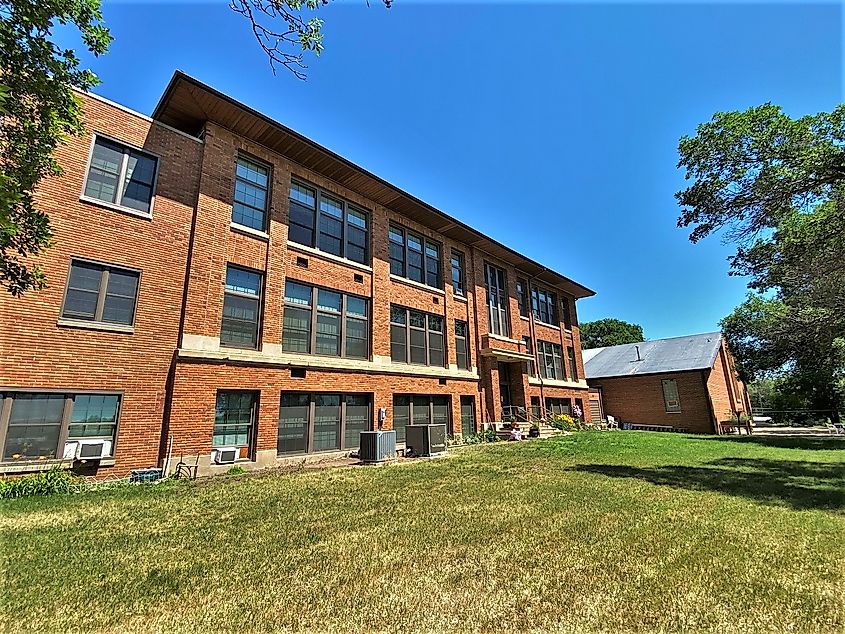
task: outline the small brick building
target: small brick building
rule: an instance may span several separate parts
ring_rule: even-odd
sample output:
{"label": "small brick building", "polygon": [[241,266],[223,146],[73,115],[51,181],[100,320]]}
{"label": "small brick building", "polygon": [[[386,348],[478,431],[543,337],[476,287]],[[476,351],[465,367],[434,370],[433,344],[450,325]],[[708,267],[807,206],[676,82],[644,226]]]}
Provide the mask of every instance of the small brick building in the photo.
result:
{"label": "small brick building", "polygon": [[186,462],[209,474],[230,468],[217,460],[223,450],[245,469],[274,465],[291,458],[356,449],[360,430],[394,427],[401,443],[405,424],[429,422],[445,423],[452,435],[473,433],[481,424],[499,421],[514,407],[540,414],[583,407],[587,398],[575,302],[593,291],[511,249],[292,130],[187,75],[176,72],[151,117],[90,94],[81,95],[87,133],[60,146],[55,153],[64,175],[46,180],[37,193],[37,204],[51,219],[56,244],[36,260],[46,271],[49,287],[17,299],[0,292],[0,473],[18,473],[69,464],[102,475],[127,475],[132,469]]}
{"label": "small brick building", "polygon": [[733,414],[750,414],[750,401],[744,384],[737,376],[733,358],[721,334],[717,332],[584,350],[583,355],[587,380],[591,390],[591,409],[614,417],[619,423],[665,427],[699,433],[719,433],[719,423],[730,420]]}

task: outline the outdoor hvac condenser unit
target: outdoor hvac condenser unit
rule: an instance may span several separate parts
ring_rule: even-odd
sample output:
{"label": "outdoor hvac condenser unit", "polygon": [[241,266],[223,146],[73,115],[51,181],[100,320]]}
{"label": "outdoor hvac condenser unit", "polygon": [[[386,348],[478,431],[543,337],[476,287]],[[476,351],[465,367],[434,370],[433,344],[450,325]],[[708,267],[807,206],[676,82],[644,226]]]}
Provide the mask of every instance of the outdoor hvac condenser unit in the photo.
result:
{"label": "outdoor hvac condenser unit", "polygon": [[372,464],[380,463],[396,457],[396,434],[395,430],[378,430],[376,431],[362,431],[360,434],[360,440],[359,457],[362,462]]}
{"label": "outdoor hvac condenser unit", "polygon": [[427,425],[410,425],[406,426],[406,447],[411,448],[413,456],[429,456],[438,455],[446,452],[446,426],[442,424],[431,424]]}

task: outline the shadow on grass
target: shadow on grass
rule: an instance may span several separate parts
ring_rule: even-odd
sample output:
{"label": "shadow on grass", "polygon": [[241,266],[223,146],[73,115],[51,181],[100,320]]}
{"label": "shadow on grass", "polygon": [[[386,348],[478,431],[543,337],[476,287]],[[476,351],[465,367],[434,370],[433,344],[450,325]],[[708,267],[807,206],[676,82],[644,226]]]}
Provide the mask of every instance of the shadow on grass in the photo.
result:
{"label": "shadow on grass", "polygon": [[729,442],[751,444],[769,447],[780,448],[817,450],[845,450],[845,437],[839,436],[787,436],[765,435],[729,435],[717,436],[693,436],[694,440],[708,442]]}
{"label": "shadow on grass", "polygon": [[634,478],[658,485],[701,491],[711,491],[743,497],[767,504],[786,505],[799,510],[815,509],[841,512],[845,507],[845,464],[836,464],[800,461],[735,458],[723,458],[699,467],[672,465],[653,467],[639,467],[619,465],[578,465],[573,470],[618,478]]}

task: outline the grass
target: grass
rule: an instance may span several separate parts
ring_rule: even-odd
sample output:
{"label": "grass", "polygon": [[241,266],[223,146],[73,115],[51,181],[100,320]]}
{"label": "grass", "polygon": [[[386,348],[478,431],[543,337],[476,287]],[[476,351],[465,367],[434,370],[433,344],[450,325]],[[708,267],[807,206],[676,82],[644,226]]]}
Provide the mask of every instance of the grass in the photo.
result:
{"label": "grass", "polygon": [[550,630],[564,632],[671,631],[843,632],[845,619],[845,443],[840,439],[721,438],[626,432],[582,433],[559,439],[464,448],[440,459],[393,466],[218,477],[211,480],[0,502],[0,558],[3,583],[0,628],[6,631],[196,631],[200,630],[403,631]]}

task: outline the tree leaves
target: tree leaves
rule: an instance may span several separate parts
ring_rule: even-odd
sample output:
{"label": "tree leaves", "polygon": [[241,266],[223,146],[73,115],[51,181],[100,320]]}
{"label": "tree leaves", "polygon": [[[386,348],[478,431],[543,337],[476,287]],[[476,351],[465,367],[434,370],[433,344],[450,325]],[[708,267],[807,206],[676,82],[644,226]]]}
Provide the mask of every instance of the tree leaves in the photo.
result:
{"label": "tree leaves", "polygon": [[0,64],[5,92],[1,103],[6,113],[0,122],[0,156],[4,167],[0,180],[0,284],[14,296],[44,287],[46,280],[40,266],[30,263],[31,258],[40,254],[52,243],[48,216],[35,208],[33,199],[36,186],[45,177],[62,173],[53,155],[56,146],[70,135],[83,132],[81,107],[72,89],[88,90],[98,83],[92,71],[79,68],[79,60],[72,50],[60,50],[50,39],[55,24],[72,24],[76,26],[86,47],[95,55],[105,54],[112,38],[103,24],[99,0],[0,0]]}
{"label": "tree leaves", "polygon": [[580,330],[582,347],[586,349],[640,342],[644,341],[642,326],[611,318],[581,323]]}

